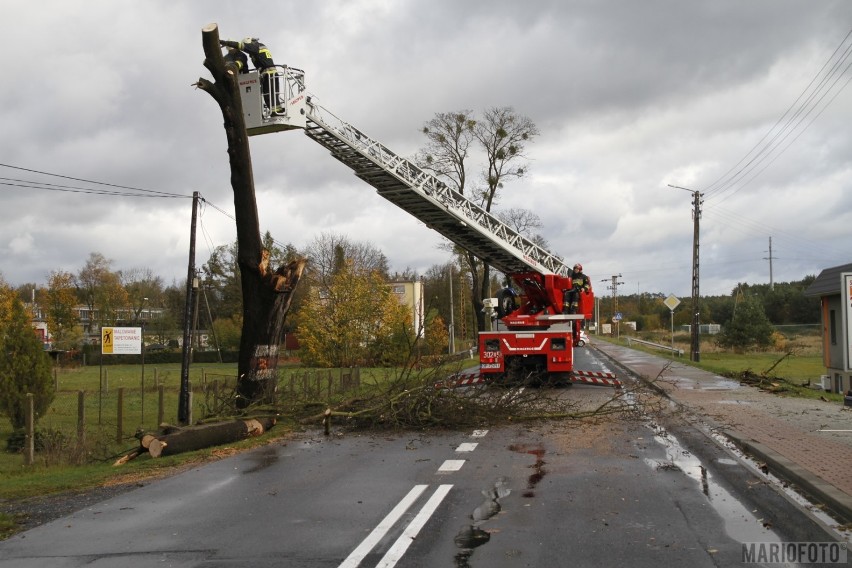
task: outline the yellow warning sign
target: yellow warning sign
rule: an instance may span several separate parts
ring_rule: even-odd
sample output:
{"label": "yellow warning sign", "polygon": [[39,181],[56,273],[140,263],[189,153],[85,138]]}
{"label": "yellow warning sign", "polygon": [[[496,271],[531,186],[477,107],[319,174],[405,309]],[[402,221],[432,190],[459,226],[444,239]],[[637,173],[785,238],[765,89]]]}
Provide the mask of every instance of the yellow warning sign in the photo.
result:
{"label": "yellow warning sign", "polygon": [[102,327],[101,338],[102,354],[141,354],[141,328],[137,327]]}
{"label": "yellow warning sign", "polygon": [[113,328],[111,327],[103,327],[102,330],[101,344],[102,346],[102,354],[112,354],[114,345]]}

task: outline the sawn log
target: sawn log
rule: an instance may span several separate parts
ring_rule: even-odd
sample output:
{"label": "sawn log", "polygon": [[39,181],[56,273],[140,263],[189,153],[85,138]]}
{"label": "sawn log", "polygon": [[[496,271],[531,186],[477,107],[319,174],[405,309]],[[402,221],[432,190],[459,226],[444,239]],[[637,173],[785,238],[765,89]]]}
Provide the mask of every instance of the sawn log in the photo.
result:
{"label": "sawn log", "polygon": [[266,418],[264,419],[243,419],[186,427],[182,428],[178,431],[146,440],[148,444],[148,451],[153,458],[181,453],[238,441],[246,438],[260,435],[275,424],[275,418]]}

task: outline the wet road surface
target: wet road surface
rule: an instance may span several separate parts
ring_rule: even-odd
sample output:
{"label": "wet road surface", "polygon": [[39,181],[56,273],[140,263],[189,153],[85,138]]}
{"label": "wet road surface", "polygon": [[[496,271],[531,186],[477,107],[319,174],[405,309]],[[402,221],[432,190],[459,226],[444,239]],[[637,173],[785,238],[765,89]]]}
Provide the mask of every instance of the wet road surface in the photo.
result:
{"label": "wet road surface", "polygon": [[[496,429],[437,434],[395,433],[368,435],[347,433],[325,438],[319,433],[305,434],[198,468],[129,492],[0,543],[0,567],[154,566],[233,567],[418,566],[483,567],[625,565],[740,566],[743,543],[825,539],[808,519],[749,474],[734,458],[682,425],[683,434],[650,420],[606,418],[597,422],[507,426]],[[613,395],[608,388],[577,385],[553,392],[591,406]],[[607,367],[583,354],[585,367]],[[809,532],[794,534],[792,527],[807,526]],[[770,492],[765,507],[760,492]]]}

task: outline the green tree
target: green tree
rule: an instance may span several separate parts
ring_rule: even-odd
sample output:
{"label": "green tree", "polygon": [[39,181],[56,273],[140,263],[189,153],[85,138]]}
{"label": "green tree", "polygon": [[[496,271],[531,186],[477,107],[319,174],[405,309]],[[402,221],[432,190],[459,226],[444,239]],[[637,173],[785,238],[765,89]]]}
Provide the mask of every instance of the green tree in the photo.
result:
{"label": "green tree", "polygon": [[242,315],[242,293],[239,269],[237,263],[237,246],[235,242],[228,245],[221,245],[215,248],[208,260],[202,267],[203,275],[203,285],[207,291],[211,309],[216,318],[225,318],[238,317]]}
{"label": "green tree", "polygon": [[717,337],[717,342],[720,346],[733,349],[737,352],[742,352],[754,347],[765,348],[771,345],[773,328],[766,315],[762,304],[756,299],[752,297],[747,297],[738,304],[731,320],[723,326],[721,333]]}
{"label": "green tree", "polygon": [[449,337],[447,325],[439,314],[434,313],[432,318],[428,318],[425,327],[425,341],[427,354],[434,355],[438,355],[447,352],[449,347]]}
{"label": "green tree", "polygon": [[242,321],[242,317],[238,315],[230,318],[219,318],[214,321],[213,327],[220,349],[228,351],[239,349],[241,335]]}
{"label": "green tree", "polygon": [[41,289],[39,293],[39,300],[44,309],[48,329],[55,349],[69,350],[79,346],[83,338],[75,308],[77,304],[77,298],[73,274],[65,271],[54,271],[49,274],[47,289]]}
{"label": "green tree", "polygon": [[51,375],[51,367],[49,358],[35,334],[21,302],[16,299],[12,303],[12,308],[8,324],[0,333],[0,352],[3,356],[0,360],[0,408],[7,416],[15,429],[24,428],[26,419],[26,394],[31,393],[34,397],[35,416],[40,417],[46,412],[54,398]]}
{"label": "green tree", "polygon": [[16,299],[15,293],[9,286],[0,273],[0,334],[10,324],[13,305]]}
{"label": "green tree", "polygon": [[302,360],[309,365],[336,367],[370,364],[398,364],[403,361],[413,340],[410,318],[405,307],[400,304],[388,286],[383,276],[377,272],[356,270],[353,262],[349,259],[337,272],[328,276],[324,285],[314,283],[300,311],[298,330]]}

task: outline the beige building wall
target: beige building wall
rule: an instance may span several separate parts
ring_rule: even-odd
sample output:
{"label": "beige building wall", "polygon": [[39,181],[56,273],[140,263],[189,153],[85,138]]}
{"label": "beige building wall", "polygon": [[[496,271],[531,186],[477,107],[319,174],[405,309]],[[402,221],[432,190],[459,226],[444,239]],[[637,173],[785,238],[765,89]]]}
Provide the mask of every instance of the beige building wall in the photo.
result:
{"label": "beige building wall", "polygon": [[401,303],[407,307],[411,316],[415,333],[421,339],[424,335],[424,287],[422,282],[418,281],[401,281],[388,283],[390,287]]}

